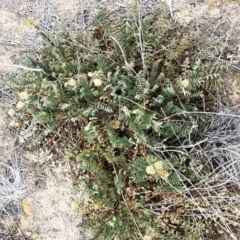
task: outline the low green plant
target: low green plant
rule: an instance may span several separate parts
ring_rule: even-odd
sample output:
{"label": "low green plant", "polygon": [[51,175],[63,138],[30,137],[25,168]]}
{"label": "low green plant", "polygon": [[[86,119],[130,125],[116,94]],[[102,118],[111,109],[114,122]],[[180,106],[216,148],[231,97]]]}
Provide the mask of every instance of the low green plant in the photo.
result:
{"label": "low green plant", "polygon": [[143,16],[137,6],[117,17],[100,11],[93,24],[84,33],[61,31],[55,35],[48,36],[44,34],[46,43],[37,56],[26,56],[22,63],[34,71],[26,71],[11,81],[12,86],[22,100],[9,113],[17,116],[15,123],[23,122],[22,135],[23,141],[30,139],[31,147],[42,143],[47,136],[57,136],[56,142],[62,142],[67,160],[76,160],[82,174],[81,181],[89,195],[89,203],[85,205],[84,223],[82,227],[91,228],[95,239],[179,239],[191,236],[198,238],[201,234],[201,227],[193,229],[180,224],[182,220],[189,226],[186,219],[174,215],[173,212],[181,213],[185,206],[186,197],[184,193],[186,186],[190,188],[209,174],[209,164],[205,164],[200,177],[189,165],[195,150],[194,146],[202,140],[197,132],[205,128],[209,117],[205,114],[196,113],[214,109],[211,93],[221,81],[221,74],[229,68],[228,63],[208,61],[208,53],[215,54],[215,45],[203,38],[203,33],[192,30],[191,26],[181,26],[168,18],[168,10],[164,4],[147,15]]}

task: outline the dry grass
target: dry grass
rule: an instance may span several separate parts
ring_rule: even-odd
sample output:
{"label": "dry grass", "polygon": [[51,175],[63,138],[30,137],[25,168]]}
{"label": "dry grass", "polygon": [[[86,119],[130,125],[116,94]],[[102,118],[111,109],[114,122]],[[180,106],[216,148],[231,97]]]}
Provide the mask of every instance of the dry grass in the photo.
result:
{"label": "dry grass", "polygon": [[21,201],[26,197],[29,191],[29,187],[28,187],[26,182],[25,181],[26,176],[23,176],[26,174],[26,170],[25,170],[20,166],[19,161],[17,158],[13,158],[6,163],[3,163],[5,159],[1,159],[0,176],[0,212],[2,212],[11,217],[15,217],[12,215],[19,214],[19,212],[15,213],[14,212],[14,206],[18,206]]}

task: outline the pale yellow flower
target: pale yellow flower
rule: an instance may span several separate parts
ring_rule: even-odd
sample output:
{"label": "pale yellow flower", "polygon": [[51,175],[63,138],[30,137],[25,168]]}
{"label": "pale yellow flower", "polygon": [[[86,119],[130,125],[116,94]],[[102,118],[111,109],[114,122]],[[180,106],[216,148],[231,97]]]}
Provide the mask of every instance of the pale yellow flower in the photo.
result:
{"label": "pale yellow flower", "polygon": [[151,240],[152,238],[150,236],[146,235],[143,237],[143,240]]}
{"label": "pale yellow flower", "polygon": [[146,169],[147,174],[154,175],[156,171],[154,167],[152,166],[147,166]]}
{"label": "pale yellow flower", "polygon": [[17,109],[20,110],[23,108],[24,108],[25,104],[21,101],[19,101],[16,106]]}
{"label": "pale yellow flower", "polygon": [[95,203],[94,205],[94,209],[98,210],[99,209],[103,206],[102,205],[101,203]]}
{"label": "pale yellow flower", "polygon": [[15,110],[13,109],[9,109],[8,113],[11,117],[12,116],[15,114]]}
{"label": "pale yellow flower", "polygon": [[14,127],[18,127],[19,125],[19,123],[15,121],[11,121],[9,124],[9,126]]}
{"label": "pale yellow flower", "polygon": [[155,168],[157,172],[160,176],[162,179],[166,181],[168,178],[168,177],[170,174],[168,171],[164,170],[164,165],[163,161],[157,161],[154,165]]}
{"label": "pale yellow flower", "polygon": [[110,221],[108,222],[109,226],[114,227],[115,225],[116,224],[112,221]]}
{"label": "pale yellow flower", "polygon": [[154,165],[155,169],[158,171],[163,170],[163,161],[157,161]]}
{"label": "pale yellow flower", "polygon": [[189,86],[189,80],[187,79],[183,80],[181,83],[182,87],[184,87],[184,88],[188,86]]}
{"label": "pale yellow flower", "polygon": [[15,121],[11,121],[9,125],[9,126],[14,127],[15,125]]}
{"label": "pale yellow flower", "polygon": [[136,4],[136,0],[129,0],[129,4],[132,6],[135,6]]}
{"label": "pale yellow flower", "polygon": [[102,85],[102,80],[98,78],[97,78],[93,80],[94,85],[97,87]]}
{"label": "pale yellow flower", "polygon": [[90,77],[93,77],[94,74],[91,72],[90,71],[87,75]]}
{"label": "pale yellow flower", "polygon": [[77,82],[75,79],[70,79],[68,82],[69,85],[72,86],[76,86]]}
{"label": "pale yellow flower", "polygon": [[157,172],[159,173],[159,174],[162,179],[166,181],[168,178],[170,174],[168,171],[164,170],[161,170]]}
{"label": "pale yellow flower", "polygon": [[28,93],[25,91],[20,93],[19,92],[19,96],[21,100],[27,100],[29,97]]}

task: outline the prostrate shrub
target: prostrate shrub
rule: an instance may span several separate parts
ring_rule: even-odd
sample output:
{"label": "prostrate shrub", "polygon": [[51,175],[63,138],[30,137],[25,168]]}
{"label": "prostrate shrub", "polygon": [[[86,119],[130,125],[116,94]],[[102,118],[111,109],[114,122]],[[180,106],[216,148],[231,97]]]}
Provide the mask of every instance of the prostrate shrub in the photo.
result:
{"label": "prostrate shrub", "polygon": [[[217,55],[218,48],[199,31],[194,31],[193,25],[183,26],[168,18],[169,14],[166,6],[162,5],[147,15],[142,15],[141,9],[136,6],[119,15],[100,12],[95,21],[84,33],[61,31],[56,35],[50,36],[46,33],[42,34],[45,38],[46,44],[36,56],[26,56],[22,63],[33,71],[26,71],[12,81],[12,86],[19,95],[20,100],[15,109],[10,109],[9,114],[16,117],[12,125],[17,126],[21,123],[20,141],[27,142],[29,146],[44,145],[44,138],[49,140],[58,152],[64,153],[66,159],[77,161],[80,173],[79,184],[84,185],[90,200],[83,206],[84,228],[93,230],[93,239],[198,239],[205,234],[220,234],[225,218],[220,219],[218,227],[214,225],[219,220],[202,205],[209,204],[208,196],[201,191],[201,183],[212,179],[212,175],[218,171],[218,161],[213,161],[214,157],[209,158],[204,155],[209,135],[203,134],[211,120],[211,115],[206,112],[214,110],[214,99],[213,94],[221,80],[221,74],[229,67],[227,63],[208,60],[208,56]],[[225,227],[230,231],[230,218]]]}

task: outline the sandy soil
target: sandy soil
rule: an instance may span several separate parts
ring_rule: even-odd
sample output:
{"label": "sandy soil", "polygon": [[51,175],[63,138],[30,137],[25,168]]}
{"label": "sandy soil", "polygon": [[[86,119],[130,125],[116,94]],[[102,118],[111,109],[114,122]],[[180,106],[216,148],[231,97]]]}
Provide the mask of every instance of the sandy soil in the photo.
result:
{"label": "sandy soil", "polygon": [[[74,193],[71,171],[68,163],[63,161],[59,163],[56,167],[49,154],[42,152],[29,152],[23,151],[20,155],[21,162],[28,170],[28,176],[26,180],[30,188],[29,195],[20,203],[22,211],[18,224],[18,230],[25,239],[48,240],[58,239],[59,240],[69,240],[88,239],[85,235],[79,232],[77,226],[81,221],[80,211],[79,207],[83,200],[81,194]],[[6,64],[12,64],[16,63],[18,56],[26,51],[32,51],[39,46],[40,42],[34,29],[27,25],[26,19],[30,17],[34,18],[43,26],[53,30],[63,21],[71,23],[73,25],[83,20],[84,16],[80,10],[85,8],[89,11],[96,11],[97,7],[93,3],[97,1],[89,1],[85,2],[80,0],[72,0],[66,1],[62,0],[36,1],[24,1],[0,0],[0,27],[1,31],[0,38],[0,72],[4,72],[16,70],[14,67],[7,67]],[[199,0],[188,1],[182,0],[176,0],[174,1],[167,1],[171,6],[172,17],[183,24],[191,21],[195,22],[196,26],[208,25],[210,21],[214,21],[213,27],[209,29],[209,35],[218,36],[222,43],[229,42],[231,47],[229,54],[232,54],[232,60],[236,61],[236,66],[240,66],[240,26],[239,5],[234,2],[209,0],[204,2]],[[12,157],[12,153],[17,149],[14,143],[14,137],[10,132],[8,126],[8,121],[2,114],[0,117],[0,142],[1,140],[0,150],[3,158],[8,159]],[[232,94],[230,97],[235,104],[240,104],[240,93],[239,74],[234,72],[233,76],[228,76],[227,87]],[[11,228],[12,224],[10,218],[4,218],[2,221],[6,228]],[[115,1],[108,1],[107,8],[114,8]],[[105,1],[98,1],[103,4]],[[229,91],[225,93],[229,96]],[[3,106],[0,107],[4,110]]]}
{"label": "sandy soil", "polygon": [[[8,123],[11,119],[0,114],[0,124],[1,157],[7,161],[17,155],[19,158],[19,164],[23,165],[27,172],[27,177],[23,179],[29,187],[28,195],[19,203],[20,209],[19,219],[11,214],[0,219],[0,228],[1,240],[11,236],[15,239],[51,240],[55,239],[62,240],[73,240],[86,239],[86,235],[80,232],[78,226],[81,222],[81,217],[79,207],[83,198],[79,192],[75,194],[69,164],[63,160],[56,166],[52,160],[51,156],[44,152],[37,152],[19,151],[15,143],[15,135],[10,131]],[[44,1],[36,1],[33,3],[25,1],[4,1],[0,2],[1,7],[0,12],[0,26],[1,30],[0,41],[0,70],[2,77],[4,72],[17,71],[16,67],[8,66],[16,63],[19,55],[28,51],[33,51],[38,48],[39,41],[38,41],[35,29],[28,25],[26,20],[30,17],[36,18],[44,28],[44,24],[53,28],[59,22],[61,17],[64,20],[74,21],[72,16],[76,16],[76,7],[77,1],[68,1],[67,8],[64,1],[54,1],[47,3]],[[11,105],[10,103],[2,103],[1,108],[4,113],[4,109]]]}

